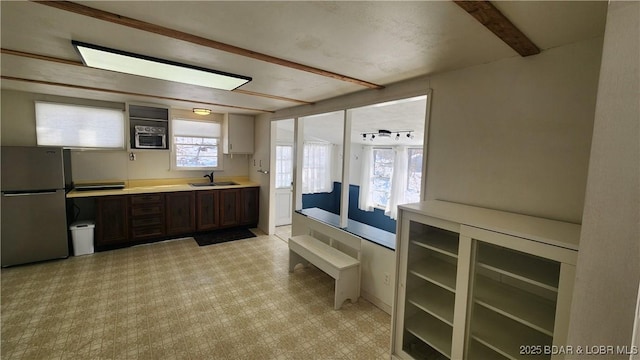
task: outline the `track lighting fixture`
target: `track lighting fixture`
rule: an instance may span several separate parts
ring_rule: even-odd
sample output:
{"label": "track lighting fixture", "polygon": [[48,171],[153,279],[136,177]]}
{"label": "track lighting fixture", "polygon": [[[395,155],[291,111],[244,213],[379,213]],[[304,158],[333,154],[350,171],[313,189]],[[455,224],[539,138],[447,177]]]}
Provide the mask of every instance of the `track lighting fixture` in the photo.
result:
{"label": "track lighting fixture", "polygon": [[384,129],[381,129],[374,132],[369,132],[361,133],[363,140],[366,140],[368,137],[372,142],[376,137],[381,138],[391,138],[391,136],[394,132],[396,134],[395,138],[398,142],[401,138],[401,134],[405,134],[408,139],[414,139],[413,130],[396,130],[392,131]]}

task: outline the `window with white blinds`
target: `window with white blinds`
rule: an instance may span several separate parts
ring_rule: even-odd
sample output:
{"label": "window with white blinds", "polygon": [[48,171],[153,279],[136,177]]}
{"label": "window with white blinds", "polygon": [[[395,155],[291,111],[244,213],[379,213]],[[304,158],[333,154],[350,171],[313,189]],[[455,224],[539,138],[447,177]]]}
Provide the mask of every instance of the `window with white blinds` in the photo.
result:
{"label": "window with white blinds", "polygon": [[125,119],[123,109],[101,108],[67,104],[42,102],[35,102],[36,116],[36,131],[37,145],[66,147],[71,148],[96,148],[125,149]]}
{"label": "window with white blinds", "polygon": [[173,151],[172,162],[173,168],[180,170],[222,170],[221,134],[221,123],[206,121],[179,119],[172,119],[172,126]]}

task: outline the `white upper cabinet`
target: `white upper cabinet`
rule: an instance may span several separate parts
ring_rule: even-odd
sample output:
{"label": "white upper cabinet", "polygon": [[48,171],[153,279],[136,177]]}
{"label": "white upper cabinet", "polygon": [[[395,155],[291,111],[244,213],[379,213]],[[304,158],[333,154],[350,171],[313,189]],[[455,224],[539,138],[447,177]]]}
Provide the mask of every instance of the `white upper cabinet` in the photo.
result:
{"label": "white upper cabinet", "polygon": [[223,154],[253,154],[254,150],[254,116],[237,114],[230,114],[226,113],[224,116],[223,127]]}

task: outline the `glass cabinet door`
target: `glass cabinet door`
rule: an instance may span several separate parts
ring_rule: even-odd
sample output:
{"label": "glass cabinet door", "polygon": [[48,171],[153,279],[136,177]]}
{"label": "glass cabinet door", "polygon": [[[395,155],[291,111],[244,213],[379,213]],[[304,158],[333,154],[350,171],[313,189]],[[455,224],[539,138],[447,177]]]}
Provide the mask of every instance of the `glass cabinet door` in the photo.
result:
{"label": "glass cabinet door", "polygon": [[551,359],[549,349],[553,342],[557,298],[561,264],[555,261],[481,241],[475,241],[475,251],[470,307],[469,328],[466,359]]}
{"label": "glass cabinet door", "polygon": [[407,271],[403,337],[402,350],[416,359],[449,359],[451,355],[456,282],[456,274],[458,258],[459,234],[454,232],[434,227],[421,223],[409,221],[409,232]]}

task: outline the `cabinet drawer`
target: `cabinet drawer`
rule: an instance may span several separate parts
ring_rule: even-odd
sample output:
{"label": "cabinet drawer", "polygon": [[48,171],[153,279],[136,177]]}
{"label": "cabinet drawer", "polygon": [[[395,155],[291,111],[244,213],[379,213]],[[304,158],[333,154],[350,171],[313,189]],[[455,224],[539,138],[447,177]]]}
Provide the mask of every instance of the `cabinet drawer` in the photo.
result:
{"label": "cabinet drawer", "polygon": [[131,221],[132,228],[133,227],[157,226],[161,226],[163,224],[163,220],[162,216],[152,216],[154,217],[134,218]]}
{"label": "cabinet drawer", "polygon": [[164,235],[164,230],[162,225],[158,225],[156,226],[136,227],[132,227],[131,232],[132,238],[137,239],[144,238],[159,237]]}
{"label": "cabinet drawer", "polygon": [[142,206],[136,207],[132,207],[131,211],[131,215],[135,217],[135,216],[150,215],[162,214],[163,210],[163,206],[160,204],[156,204],[158,205]]}
{"label": "cabinet drawer", "polygon": [[131,205],[142,204],[158,203],[162,202],[162,194],[146,194],[142,195],[131,195],[130,200],[131,198]]}

